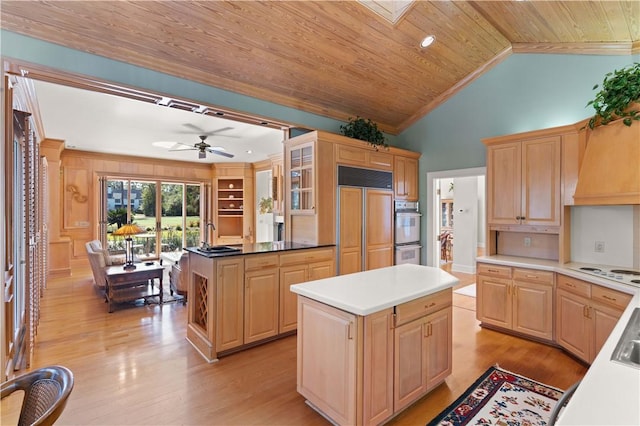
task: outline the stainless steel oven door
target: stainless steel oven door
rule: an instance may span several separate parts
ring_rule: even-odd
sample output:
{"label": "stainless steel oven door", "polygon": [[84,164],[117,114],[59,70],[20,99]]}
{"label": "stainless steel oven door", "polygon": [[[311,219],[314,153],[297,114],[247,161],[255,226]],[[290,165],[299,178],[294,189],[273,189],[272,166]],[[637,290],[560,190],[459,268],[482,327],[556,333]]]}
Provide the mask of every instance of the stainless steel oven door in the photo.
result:
{"label": "stainless steel oven door", "polygon": [[395,244],[406,244],[420,241],[420,221],[421,213],[398,212],[396,213],[395,228]]}

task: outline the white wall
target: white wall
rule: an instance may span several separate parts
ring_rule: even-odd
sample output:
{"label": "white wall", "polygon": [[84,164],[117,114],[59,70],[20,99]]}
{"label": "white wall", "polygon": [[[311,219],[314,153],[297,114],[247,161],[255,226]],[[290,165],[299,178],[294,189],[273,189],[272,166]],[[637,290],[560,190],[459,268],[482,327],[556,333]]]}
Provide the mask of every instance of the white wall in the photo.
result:
{"label": "white wall", "polygon": [[[571,210],[571,260],[575,262],[637,268],[640,263],[640,255],[638,245],[640,231],[637,218],[640,207],[636,206],[573,206]],[[596,241],[604,242],[604,253],[595,252]]]}
{"label": "white wall", "polygon": [[477,247],[485,247],[486,235],[486,217],[485,184],[485,175],[477,176],[478,190],[477,188],[478,205],[477,210],[478,214],[477,235]]}
{"label": "white wall", "polygon": [[273,225],[273,213],[261,214],[260,213],[259,203],[262,197],[266,198],[271,197],[272,171],[270,170],[256,172],[255,186],[256,206],[256,210],[255,214],[256,220],[256,242],[268,242],[273,241],[274,226]]}
{"label": "white wall", "polygon": [[475,273],[475,263],[477,252],[478,197],[478,184],[476,175],[471,177],[453,178],[455,190],[453,215],[454,213],[453,240],[453,258],[452,271],[467,273]]}

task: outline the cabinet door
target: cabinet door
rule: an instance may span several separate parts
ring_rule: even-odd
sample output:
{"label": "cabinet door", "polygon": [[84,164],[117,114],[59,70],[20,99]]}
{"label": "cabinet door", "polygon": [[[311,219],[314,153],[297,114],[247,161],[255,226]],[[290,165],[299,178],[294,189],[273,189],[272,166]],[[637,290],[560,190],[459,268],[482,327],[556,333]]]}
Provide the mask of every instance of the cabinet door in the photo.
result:
{"label": "cabinet door", "polygon": [[591,340],[591,328],[589,320],[586,313],[589,308],[589,300],[562,290],[557,290],[556,297],[556,340],[561,346],[576,356],[587,362],[590,362]]}
{"label": "cabinet door", "polygon": [[477,275],[478,280],[477,287],[478,292],[477,297],[477,316],[478,320],[484,323],[510,329],[512,325],[512,310],[511,283],[510,279],[499,278]]}
{"label": "cabinet door", "polygon": [[362,213],[363,205],[363,189],[350,187],[341,187],[339,190],[339,238],[338,242],[340,275],[362,271],[362,229],[363,217]]}
{"label": "cabinet door", "polygon": [[243,309],[244,305],[243,300],[243,284],[244,268],[243,259],[237,259],[220,260],[216,260],[216,351],[218,352],[236,347],[243,344]]}
{"label": "cabinet door", "polygon": [[374,269],[393,265],[393,256],[394,252],[393,239],[393,194],[391,191],[367,189],[365,199],[366,234],[365,245],[365,270]]}
{"label": "cabinet door", "polygon": [[299,301],[299,316],[301,325],[298,331],[297,358],[297,391],[308,399],[321,411],[326,414],[338,424],[356,424],[356,394],[357,362],[359,326],[358,318],[354,315],[300,296]]}
{"label": "cabinet door", "polygon": [[244,316],[244,344],[249,343],[277,335],[279,330],[279,318],[278,314],[279,296],[279,279],[278,268],[268,268],[263,270],[258,270],[245,272]]}
{"label": "cabinet door", "polygon": [[364,326],[363,385],[363,424],[379,424],[393,414],[393,358],[393,334],[392,319],[393,309],[390,308],[365,317]]}
{"label": "cabinet door", "polygon": [[617,309],[604,305],[592,302],[592,308],[589,313],[592,321],[593,340],[593,348],[590,362],[592,362],[595,358],[608,338],[619,319],[622,314],[623,310]]}
{"label": "cabinet door", "polygon": [[426,391],[427,387],[427,364],[425,331],[426,327],[424,326],[425,318],[420,318],[396,328],[394,334],[394,410],[397,412],[405,407],[414,401]]}
{"label": "cabinet door", "polygon": [[331,260],[319,262],[309,264],[309,268],[308,281],[321,279],[335,276],[335,263]]}
{"label": "cabinet door", "polygon": [[290,148],[287,148],[287,155],[288,177],[287,181],[289,185],[288,190],[289,205],[288,207],[292,213],[306,212],[312,213],[315,208],[314,187],[315,189],[314,172],[315,167],[314,156],[314,142]]}
{"label": "cabinet door", "polygon": [[513,330],[532,336],[548,340],[553,340],[553,287],[550,285],[515,281],[513,288],[513,322],[512,326]]}
{"label": "cabinet door", "polygon": [[279,333],[295,330],[297,326],[297,294],[290,292],[290,286],[307,281],[308,269],[306,265],[295,265],[291,266],[280,267],[280,274],[279,327]]}
{"label": "cabinet door", "polygon": [[451,374],[452,368],[452,308],[450,307],[429,315],[426,319],[427,335],[426,365],[427,379],[426,387],[428,391],[440,383]]}
{"label": "cabinet door", "polygon": [[522,206],[521,215],[523,224],[556,226],[560,225],[560,162],[561,147],[560,136],[549,137],[523,141],[521,150],[522,160]]}
{"label": "cabinet door", "polygon": [[418,159],[408,158],[405,161],[405,183],[406,199],[410,201],[418,201]]}
{"label": "cabinet door", "polygon": [[521,213],[521,146],[520,142],[515,142],[487,147],[487,220],[489,224],[518,224]]}
{"label": "cabinet door", "polygon": [[407,195],[406,183],[405,179],[406,169],[406,162],[404,157],[395,156],[394,161],[393,178],[394,182],[394,193],[395,199],[400,200],[406,199]]}

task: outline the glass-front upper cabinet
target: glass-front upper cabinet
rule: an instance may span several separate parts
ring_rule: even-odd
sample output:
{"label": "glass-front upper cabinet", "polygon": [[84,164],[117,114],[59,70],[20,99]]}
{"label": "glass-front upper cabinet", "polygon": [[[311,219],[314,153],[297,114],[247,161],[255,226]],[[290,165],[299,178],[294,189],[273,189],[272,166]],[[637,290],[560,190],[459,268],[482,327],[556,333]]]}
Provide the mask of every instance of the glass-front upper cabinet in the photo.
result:
{"label": "glass-front upper cabinet", "polygon": [[314,164],[313,143],[311,143],[290,149],[290,187],[291,205],[290,207],[292,211],[310,211],[315,208],[313,195]]}

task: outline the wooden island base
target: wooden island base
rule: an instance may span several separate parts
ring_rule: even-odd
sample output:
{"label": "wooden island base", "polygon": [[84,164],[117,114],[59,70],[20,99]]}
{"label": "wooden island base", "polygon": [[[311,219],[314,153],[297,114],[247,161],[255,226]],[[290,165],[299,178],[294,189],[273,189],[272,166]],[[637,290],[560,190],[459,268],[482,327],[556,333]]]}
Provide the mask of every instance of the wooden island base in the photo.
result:
{"label": "wooden island base", "polygon": [[444,290],[364,316],[353,314],[303,296],[298,297],[297,391],[306,398],[307,404],[333,423],[341,425],[357,425],[380,424],[395,416],[433,389],[451,374],[452,356],[452,289]]}

